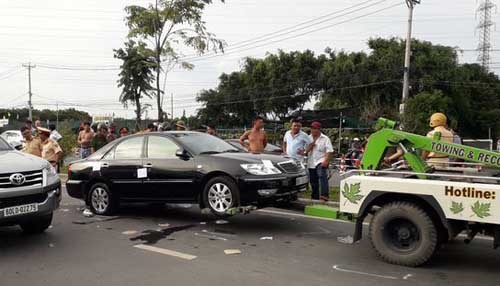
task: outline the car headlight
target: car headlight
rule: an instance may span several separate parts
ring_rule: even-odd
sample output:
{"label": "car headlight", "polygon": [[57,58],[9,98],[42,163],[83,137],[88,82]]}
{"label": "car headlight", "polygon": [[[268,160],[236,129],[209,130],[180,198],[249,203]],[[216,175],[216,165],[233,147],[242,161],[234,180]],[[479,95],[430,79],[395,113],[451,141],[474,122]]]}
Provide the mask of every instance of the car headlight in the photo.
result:
{"label": "car headlight", "polygon": [[57,175],[57,170],[50,164],[48,164],[45,168],[46,172],[48,176],[53,176]]}
{"label": "car headlight", "polygon": [[266,175],[281,174],[280,170],[273,166],[269,166],[268,164],[241,164],[240,166],[246,171],[251,174],[254,175]]}

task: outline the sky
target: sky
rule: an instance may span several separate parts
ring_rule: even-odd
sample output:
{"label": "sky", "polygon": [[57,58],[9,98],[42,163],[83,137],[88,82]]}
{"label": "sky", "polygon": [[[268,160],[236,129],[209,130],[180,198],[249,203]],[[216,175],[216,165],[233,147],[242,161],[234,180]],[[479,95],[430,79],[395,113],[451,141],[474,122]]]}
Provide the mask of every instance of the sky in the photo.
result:
{"label": "sky", "polygon": [[[122,47],[127,35],[124,8],[128,5],[148,5],[149,0],[81,0],[24,0],[20,1],[0,0],[0,108],[26,107],[28,98],[28,71],[23,65],[30,63],[35,66],[32,70],[33,107],[38,109],[47,108],[52,109],[74,107],[96,116],[111,115],[128,118],[134,118],[133,106],[126,109],[118,101],[121,90],[117,86],[120,61],[113,58],[113,50]],[[195,114],[200,105],[194,100],[201,89],[216,88],[220,74],[239,70],[243,57],[263,57],[268,52],[272,53],[280,49],[288,51],[309,49],[320,55],[327,46],[335,50],[356,51],[367,50],[366,40],[371,37],[406,37],[408,9],[402,0],[310,0],[306,1],[274,0],[226,0],[224,4],[218,1],[206,8],[204,16],[208,30],[227,43],[226,54],[197,57],[191,61],[196,67],[190,71],[175,69],[167,77],[167,96],[173,94],[174,116],[179,116],[185,111],[187,115]],[[414,10],[413,38],[463,49],[459,59],[461,63],[477,62],[478,31],[479,15],[475,14],[479,2],[467,0],[445,0],[433,1],[423,0]],[[492,49],[499,49],[492,52],[492,72],[500,71],[500,32],[491,27]],[[146,117],[156,119],[156,108],[153,100],[144,100],[154,105]],[[171,107],[169,98],[164,101],[164,109],[170,112]],[[318,21],[300,26],[295,25],[323,16]],[[492,21],[500,22],[499,16],[493,8]],[[281,30],[282,32],[263,38],[254,39]],[[193,51],[185,48],[184,55],[192,55]],[[303,29],[290,32],[291,27]]]}

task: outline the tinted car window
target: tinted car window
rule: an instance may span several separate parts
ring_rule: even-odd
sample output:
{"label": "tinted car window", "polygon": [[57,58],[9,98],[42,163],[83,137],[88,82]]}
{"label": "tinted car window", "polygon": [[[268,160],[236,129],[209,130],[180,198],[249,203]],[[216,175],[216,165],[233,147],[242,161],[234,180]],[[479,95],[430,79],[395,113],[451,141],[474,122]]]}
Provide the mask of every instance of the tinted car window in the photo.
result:
{"label": "tinted car window", "polygon": [[161,159],[172,158],[176,157],[176,151],[180,148],[170,140],[166,138],[158,136],[149,136],[148,141],[148,158],[157,159]]}
{"label": "tinted car window", "polygon": [[141,157],[142,151],[143,137],[134,137],[121,142],[118,145],[115,149],[115,152],[114,159],[140,159]]}
{"label": "tinted car window", "polygon": [[190,150],[196,154],[220,153],[225,152],[239,152],[239,150],[223,140],[215,136],[203,133],[179,133],[174,135],[178,140]]}

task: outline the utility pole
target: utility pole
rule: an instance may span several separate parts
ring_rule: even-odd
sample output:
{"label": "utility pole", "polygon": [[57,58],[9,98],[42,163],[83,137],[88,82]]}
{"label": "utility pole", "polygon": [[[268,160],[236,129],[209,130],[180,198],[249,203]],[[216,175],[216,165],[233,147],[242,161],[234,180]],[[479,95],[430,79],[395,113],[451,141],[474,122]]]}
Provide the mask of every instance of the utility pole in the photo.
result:
{"label": "utility pole", "polygon": [[413,15],[413,10],[415,5],[420,3],[420,0],[405,0],[409,10],[407,30],[406,45],[405,53],[404,68],[403,88],[402,95],[402,102],[400,106],[400,114],[404,114],[404,106],[409,94],[409,76],[410,68],[411,46],[412,23]]}
{"label": "utility pole", "polygon": [[28,74],[29,92],[28,90],[29,98],[28,102],[29,114],[29,120],[32,121],[32,100],[31,81],[31,69],[36,67],[35,65],[31,65],[31,63],[26,64],[28,65],[24,64],[22,66],[28,69]]}

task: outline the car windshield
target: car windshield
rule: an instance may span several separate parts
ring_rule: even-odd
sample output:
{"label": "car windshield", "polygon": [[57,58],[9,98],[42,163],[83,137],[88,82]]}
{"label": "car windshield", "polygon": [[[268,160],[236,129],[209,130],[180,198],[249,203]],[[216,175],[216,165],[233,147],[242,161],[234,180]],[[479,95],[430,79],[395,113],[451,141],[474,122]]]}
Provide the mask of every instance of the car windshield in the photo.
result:
{"label": "car windshield", "polygon": [[179,133],[174,135],[178,141],[180,141],[186,148],[195,153],[195,155],[204,154],[213,154],[229,152],[239,152],[239,150],[234,147],[230,144],[219,138],[212,135],[201,133]]}
{"label": "car windshield", "polygon": [[7,151],[12,150],[12,148],[4,139],[0,138],[0,151]]}

